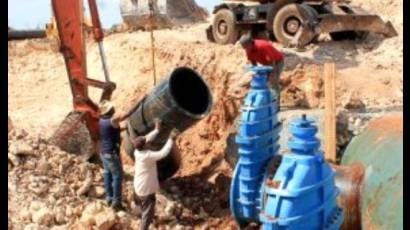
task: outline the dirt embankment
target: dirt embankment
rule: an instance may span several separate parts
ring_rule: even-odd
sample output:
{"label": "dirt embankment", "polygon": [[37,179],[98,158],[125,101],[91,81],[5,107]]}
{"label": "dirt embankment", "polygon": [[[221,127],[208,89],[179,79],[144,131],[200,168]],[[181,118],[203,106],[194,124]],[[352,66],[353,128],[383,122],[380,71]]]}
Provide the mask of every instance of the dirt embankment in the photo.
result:
{"label": "dirt embankment", "polygon": [[[178,39],[165,39],[161,36],[157,43],[156,55],[157,71],[160,78],[164,77],[173,69],[178,66],[188,66],[198,71],[204,78],[211,88],[214,100],[214,106],[210,115],[182,135],[176,146],[189,158],[184,158],[182,163],[183,167],[182,174],[189,174],[199,170],[213,161],[223,150],[228,129],[239,112],[239,107],[249,85],[250,80],[242,77],[245,72],[243,68],[246,63],[243,52],[239,47],[231,46],[219,46],[205,42],[188,40],[189,36],[185,37],[186,43]],[[59,54],[46,49],[46,43],[42,46],[31,41],[10,44],[9,77],[9,103],[13,119],[19,126],[35,133],[40,132],[50,135],[71,109],[71,97],[63,62]],[[131,107],[146,93],[153,87],[153,81],[149,56],[150,49],[145,39],[147,34],[116,34],[106,38],[106,47],[111,75],[118,87],[113,96],[114,103],[122,110]],[[314,66],[298,66],[296,70],[286,72],[283,79],[285,102],[292,106],[318,107],[322,85],[318,71],[302,74],[310,68],[314,70]],[[95,44],[90,44],[88,48],[89,75],[93,77],[102,75],[98,54]],[[89,92],[94,99],[98,99],[100,92],[93,89]],[[313,87],[314,93],[310,92]],[[169,31],[160,31],[166,33]]]}
{"label": "dirt embankment", "polygon": [[[384,67],[385,62],[376,62],[372,60],[360,60],[360,53],[354,46],[354,42],[347,42],[335,43],[331,42],[317,45],[305,53],[296,53],[292,50],[283,49],[286,55],[286,67],[282,77],[284,104],[291,106],[300,106],[319,107],[323,89],[321,64],[331,56],[338,65],[337,87],[339,99],[343,100],[345,96],[355,93],[361,98],[368,107],[386,104],[402,104],[402,69]],[[60,54],[53,52],[45,41],[36,40],[9,43],[9,111],[13,114],[13,118],[21,127],[35,131],[50,132],[59,124],[71,109],[72,99],[68,84],[64,62]],[[201,24],[192,28],[174,30],[162,30],[156,32],[157,39],[156,46],[158,76],[164,76],[178,65],[186,65],[198,69],[207,81],[209,79],[211,88],[217,96],[219,88],[225,88],[220,84],[226,80],[226,91],[238,91],[237,85],[246,84],[246,79],[241,78],[246,60],[240,47],[232,46],[220,46],[207,42],[203,35],[205,26]],[[149,91],[152,87],[152,76],[148,33],[127,33],[110,35],[106,40],[105,44],[111,76],[118,86],[113,96],[115,101],[120,108],[134,105],[139,96]],[[89,43],[88,48],[88,72],[90,77],[102,79],[101,65],[96,44]],[[92,88],[90,92],[93,98],[98,99],[100,91]],[[307,102],[303,102],[303,97],[307,97]],[[396,63],[403,60],[395,58]],[[350,56],[345,52],[351,52]]]}
{"label": "dirt embankment", "polygon": [[[197,3],[193,0],[167,0],[154,3],[154,17],[155,15],[154,24],[155,28],[171,28],[177,26],[193,24],[194,23],[206,21],[208,14],[207,10],[197,5]],[[150,16],[150,12],[148,4],[148,1],[143,1],[121,0],[120,5],[121,12],[125,26],[126,27],[133,30],[140,29],[147,29],[153,22]]]}

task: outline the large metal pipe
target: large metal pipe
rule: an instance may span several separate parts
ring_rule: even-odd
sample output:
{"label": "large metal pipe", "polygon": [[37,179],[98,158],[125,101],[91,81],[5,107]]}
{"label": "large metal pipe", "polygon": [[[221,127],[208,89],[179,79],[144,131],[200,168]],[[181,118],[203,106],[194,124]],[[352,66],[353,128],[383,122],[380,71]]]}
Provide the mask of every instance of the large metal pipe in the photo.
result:
{"label": "large metal pipe", "polygon": [[21,40],[28,39],[41,38],[45,38],[46,36],[46,31],[44,30],[9,30],[8,33],[8,40]]}
{"label": "large metal pipe", "polygon": [[[357,204],[350,204],[346,202],[345,210],[355,211],[355,216],[360,216],[360,225],[353,229],[403,229],[403,115],[389,115],[371,122],[362,134],[354,138],[347,148],[342,159],[342,165],[346,167],[350,167],[354,164],[358,165],[355,171],[359,172],[357,179],[361,180],[361,184],[356,180],[350,180],[351,183],[340,183],[341,190],[347,187],[357,187],[351,190],[353,196],[359,196],[356,200]],[[347,177],[341,177],[345,182]],[[360,174],[362,174],[362,178],[360,179]]]}
{"label": "large metal pipe", "polygon": [[[162,121],[161,131],[152,145],[152,149],[158,149],[162,147],[168,137],[170,132],[173,128],[177,128],[181,133],[203,118],[208,115],[212,107],[212,94],[207,84],[198,73],[191,69],[186,67],[181,67],[176,69],[145,98],[137,105],[138,107],[129,119],[127,132],[124,139],[124,147],[129,156],[133,157],[133,153],[134,149],[131,144],[130,138],[134,138],[139,135],[145,135],[153,129],[154,125],[154,119],[159,117]],[[168,157],[158,162],[158,175],[160,180],[168,179],[178,170],[180,162],[180,154],[174,150]]]}

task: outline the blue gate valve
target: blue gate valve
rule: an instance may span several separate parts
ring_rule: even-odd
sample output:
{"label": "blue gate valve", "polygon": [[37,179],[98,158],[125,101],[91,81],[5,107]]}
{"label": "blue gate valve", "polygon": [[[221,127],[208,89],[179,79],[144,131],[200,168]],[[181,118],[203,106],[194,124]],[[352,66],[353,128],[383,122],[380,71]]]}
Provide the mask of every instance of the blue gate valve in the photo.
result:
{"label": "blue gate valve", "polygon": [[251,84],[251,88],[244,101],[241,111],[238,134],[235,139],[239,147],[238,153],[240,157],[235,169],[231,185],[230,196],[230,207],[235,219],[242,227],[248,224],[246,223],[258,221],[261,206],[260,199],[262,181],[268,162],[277,154],[279,147],[278,142],[281,125],[278,121],[277,113],[278,109],[276,99],[272,94],[268,86],[268,81],[267,76],[272,71],[272,67],[263,66],[261,67],[254,67],[251,69],[255,74],[252,79]]}
{"label": "blue gate valve", "polygon": [[304,114],[302,118],[296,119],[291,123],[289,128],[293,137],[288,144],[291,154],[286,154],[282,156],[281,162],[278,168],[274,170],[270,169],[265,173],[262,191],[262,206],[259,218],[264,230],[297,230],[301,229],[308,230],[335,230],[339,229],[343,221],[343,210],[337,206],[336,201],[339,192],[335,184],[335,173],[330,166],[324,159],[323,152],[319,150],[320,142],[315,136],[317,132],[317,127],[314,121],[306,118]]}

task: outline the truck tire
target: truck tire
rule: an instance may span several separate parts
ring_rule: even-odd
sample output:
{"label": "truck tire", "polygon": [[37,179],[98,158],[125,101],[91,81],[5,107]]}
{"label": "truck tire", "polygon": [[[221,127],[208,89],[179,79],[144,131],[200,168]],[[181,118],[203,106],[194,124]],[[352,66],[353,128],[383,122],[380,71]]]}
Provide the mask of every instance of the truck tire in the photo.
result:
{"label": "truck tire", "polygon": [[276,15],[273,21],[273,32],[275,37],[277,41],[287,46],[294,37],[304,22],[313,21],[316,14],[313,12],[316,12],[307,5],[303,6],[299,4],[287,4],[280,9]]}
{"label": "truck tire", "polygon": [[215,43],[215,41],[212,29],[213,28],[211,24],[206,30],[206,36],[208,40],[209,41],[213,43]]}
{"label": "truck tire", "polygon": [[[286,5],[294,3],[297,3],[297,0],[276,0],[271,6],[267,15],[267,19],[268,21],[266,25],[269,31],[274,38],[273,27],[273,22],[276,15],[280,9]],[[274,40],[276,40],[275,38]]]}
{"label": "truck tire", "polygon": [[238,40],[239,34],[239,28],[236,26],[235,21],[235,16],[233,12],[228,9],[221,9],[216,13],[214,17],[212,29],[213,37],[216,43],[221,44],[233,44]]}

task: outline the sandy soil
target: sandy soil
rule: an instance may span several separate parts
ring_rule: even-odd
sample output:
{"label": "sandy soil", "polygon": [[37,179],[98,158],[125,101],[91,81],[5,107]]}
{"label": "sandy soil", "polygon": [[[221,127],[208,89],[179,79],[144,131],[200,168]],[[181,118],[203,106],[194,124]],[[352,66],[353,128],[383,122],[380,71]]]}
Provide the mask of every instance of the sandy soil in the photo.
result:
{"label": "sandy soil", "polygon": [[[354,4],[360,4],[391,21],[399,33],[398,37],[385,40],[373,35],[363,42],[348,41],[338,42],[325,42],[311,45],[305,52],[298,52],[275,45],[283,50],[286,56],[286,67],[281,79],[283,104],[292,107],[323,108],[323,69],[322,64],[329,60],[334,60],[338,66],[337,85],[338,106],[343,106],[343,101],[353,95],[361,100],[367,108],[384,106],[403,105],[403,18],[401,1],[385,0],[381,1],[357,0]],[[239,110],[242,99],[246,92],[249,80],[242,78],[246,62],[243,50],[238,46],[230,45],[222,46],[207,42],[205,34],[206,23],[177,29],[156,31],[156,60],[158,77],[163,78],[177,66],[186,66],[196,69],[210,85],[214,99],[214,107],[210,115],[182,134],[175,146],[181,151],[183,158],[180,170],[176,176],[181,177],[200,174],[206,179],[215,179],[216,173],[223,173],[229,176],[231,172],[223,159],[223,153],[228,132]],[[60,123],[72,109],[72,100],[63,59],[60,54],[52,50],[49,40],[33,40],[31,41],[9,42],[8,83],[8,111],[15,127],[24,129],[33,135],[40,134],[47,137],[51,135]],[[144,32],[110,34],[104,41],[112,80],[118,85],[113,95],[113,102],[121,109],[126,109],[134,105],[142,96],[153,88],[153,80],[151,68],[149,34]],[[104,79],[96,44],[89,42],[87,46],[88,73],[91,78]],[[94,89],[89,91],[92,98],[97,99],[100,95],[100,91]]]}

